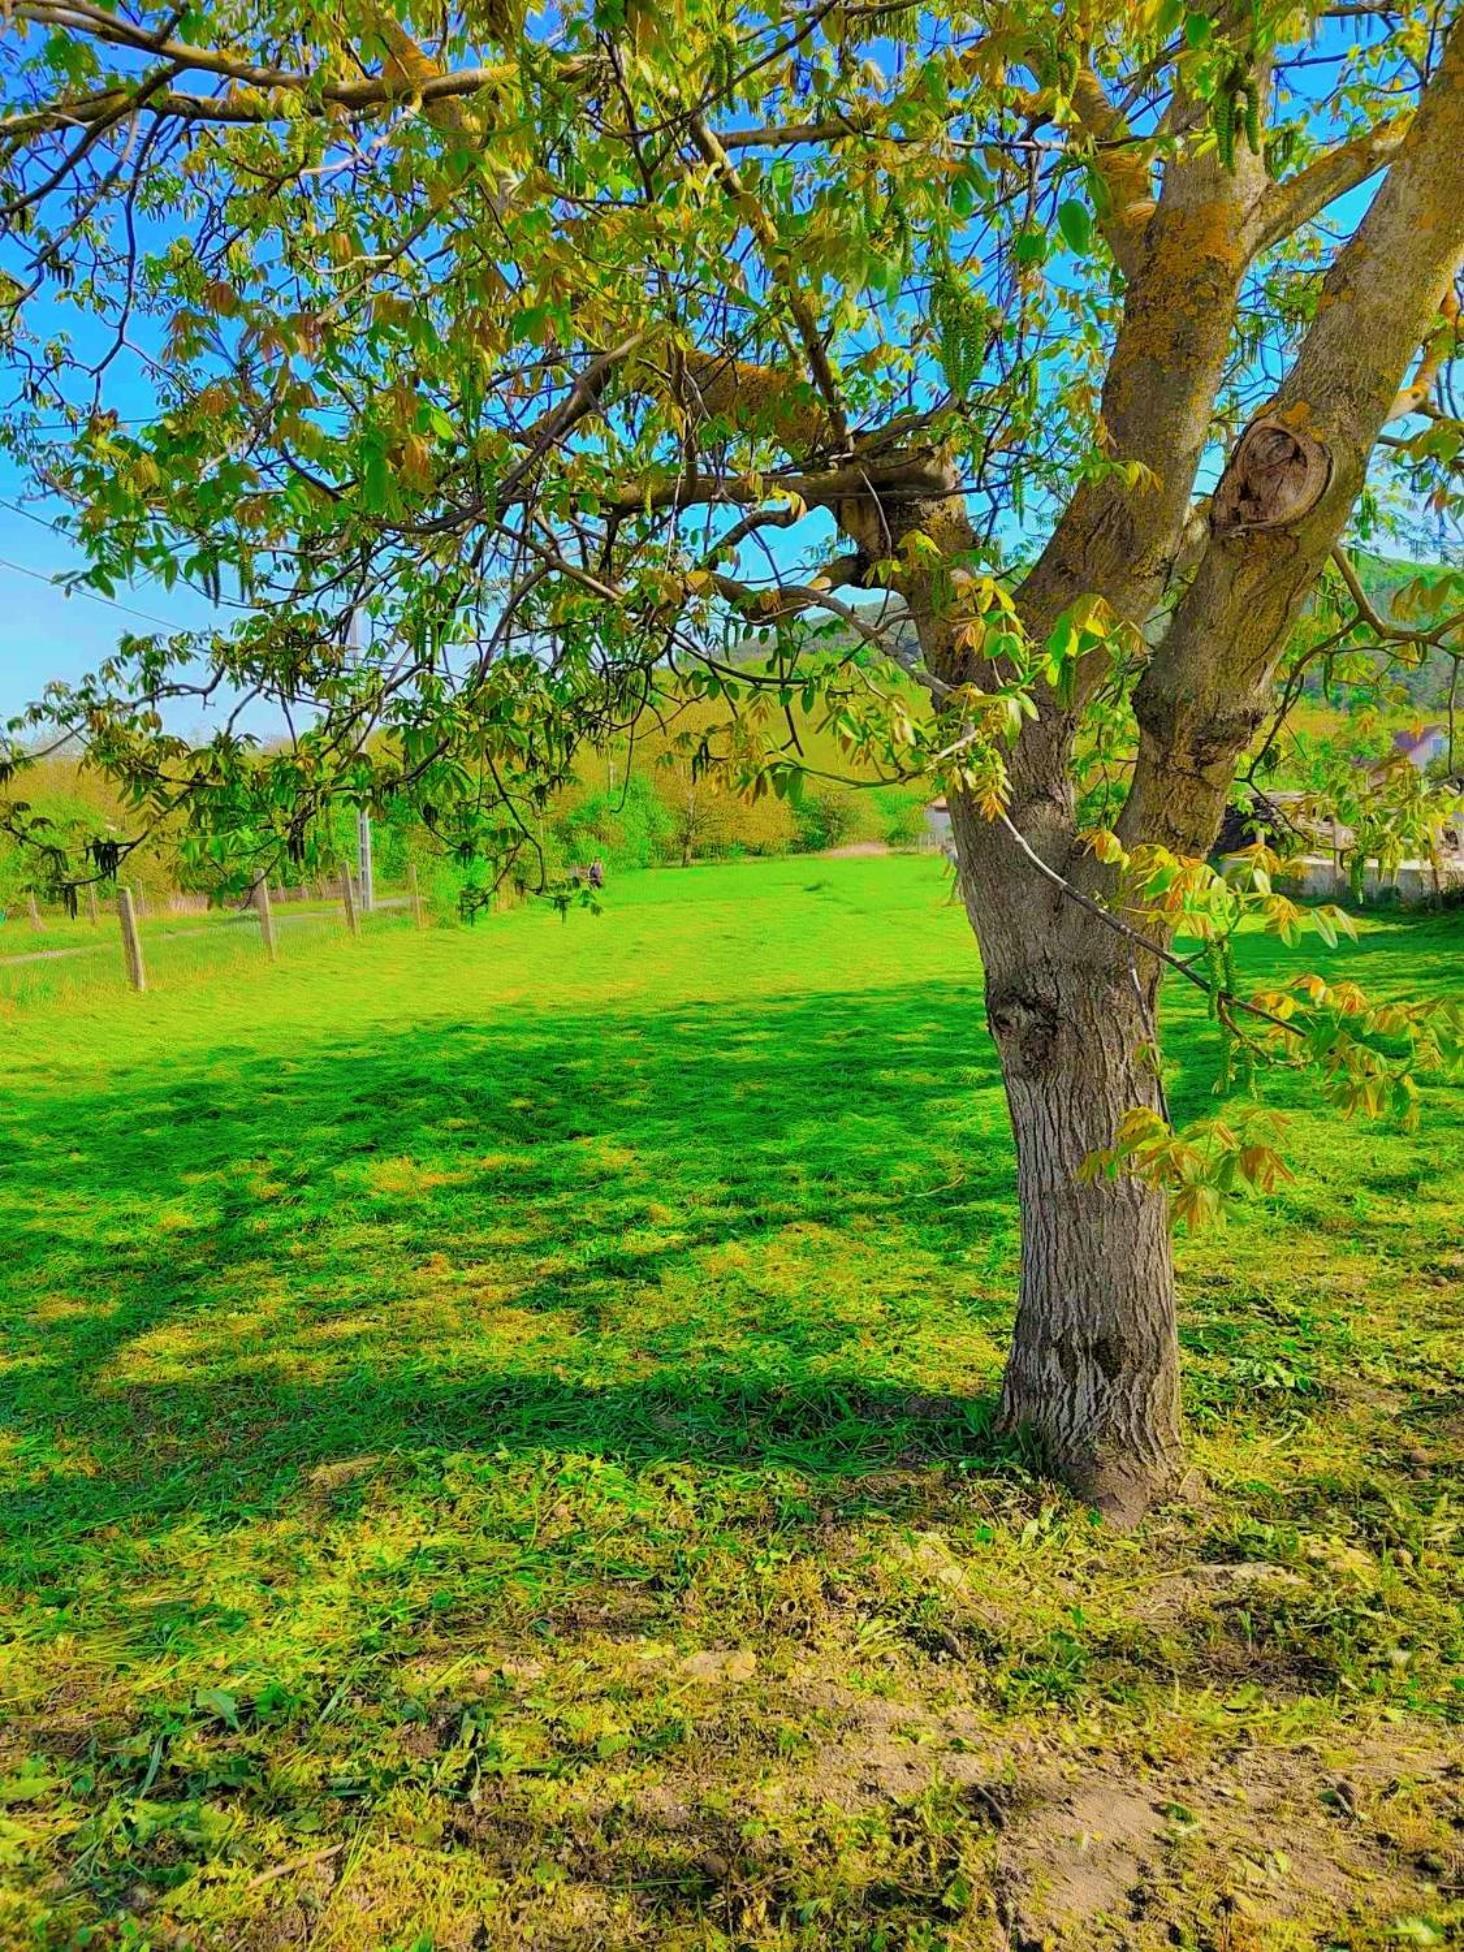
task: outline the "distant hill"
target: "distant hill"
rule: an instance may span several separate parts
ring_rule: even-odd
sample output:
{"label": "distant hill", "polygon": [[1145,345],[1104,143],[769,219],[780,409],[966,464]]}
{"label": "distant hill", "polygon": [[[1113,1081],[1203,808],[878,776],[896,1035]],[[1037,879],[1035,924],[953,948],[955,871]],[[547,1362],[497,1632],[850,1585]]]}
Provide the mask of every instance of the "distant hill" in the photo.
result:
{"label": "distant hill", "polygon": [[[1389,616],[1397,591],[1420,579],[1430,582],[1463,573],[1446,564],[1421,562],[1354,549],[1351,558],[1367,596],[1381,615]],[[1416,670],[1397,673],[1412,704],[1422,710],[1441,709],[1446,703],[1454,662],[1442,652],[1432,651]],[[729,661],[736,665],[755,668],[765,667],[769,653],[767,645],[751,635],[740,640],[729,653]],[[918,655],[918,642],[914,626],[908,618],[892,619],[888,633],[901,654]],[[828,626],[820,639],[821,650],[858,649],[855,633],[836,623]],[[1322,693],[1319,676],[1308,683],[1307,693],[1315,697]]]}
{"label": "distant hill", "polygon": [[1352,559],[1361,580],[1370,597],[1390,594],[1408,582],[1420,579],[1431,582],[1459,572],[1450,565],[1383,556],[1365,551],[1352,551]]}
{"label": "distant hill", "polygon": [[[1352,559],[1363,587],[1374,607],[1384,616],[1392,615],[1394,597],[1405,585],[1421,581],[1429,583],[1460,573],[1450,565],[1415,561],[1354,550]],[[1418,669],[1397,674],[1414,705],[1426,710],[1445,705],[1454,669],[1453,660],[1441,651],[1431,651]]]}

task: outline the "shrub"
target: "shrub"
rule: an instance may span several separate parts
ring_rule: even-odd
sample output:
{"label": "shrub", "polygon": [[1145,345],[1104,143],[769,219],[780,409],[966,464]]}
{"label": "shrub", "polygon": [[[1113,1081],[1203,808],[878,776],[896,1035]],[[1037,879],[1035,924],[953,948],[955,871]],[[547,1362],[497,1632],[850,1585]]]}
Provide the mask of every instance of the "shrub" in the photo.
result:
{"label": "shrub", "polygon": [[929,782],[913,782],[906,784],[877,788],[869,796],[874,805],[881,838],[893,847],[906,847],[919,844],[928,834],[925,809],[934,794]]}
{"label": "shrub", "polygon": [[797,846],[800,851],[820,851],[840,846],[849,842],[877,837],[877,821],[871,819],[870,795],[847,785],[829,782],[815,782],[808,785],[793,812]]}
{"label": "shrub", "polygon": [[648,776],[667,817],[667,830],[663,844],[663,859],[685,866],[694,860],[724,857],[730,849],[738,805],[708,777],[694,778],[690,757],[667,755],[648,766]]}
{"label": "shrub", "polygon": [[729,811],[727,853],[732,856],[776,857],[793,851],[795,840],[794,812],[789,803],[769,792],[756,801],[729,796],[726,803]]}
{"label": "shrub", "polygon": [[667,808],[643,773],[637,771],[618,788],[594,790],[575,795],[557,815],[552,828],[568,865],[599,859],[609,868],[623,870],[648,867],[665,858],[672,838],[672,821]]}

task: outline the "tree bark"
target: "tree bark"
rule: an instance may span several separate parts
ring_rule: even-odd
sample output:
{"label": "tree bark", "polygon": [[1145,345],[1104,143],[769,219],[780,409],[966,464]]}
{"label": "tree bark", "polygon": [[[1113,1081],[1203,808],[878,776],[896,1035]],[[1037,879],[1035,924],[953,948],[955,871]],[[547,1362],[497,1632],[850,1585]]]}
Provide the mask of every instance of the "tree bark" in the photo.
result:
{"label": "tree bark", "polygon": [[1002,1392],[1001,1425],[1034,1437],[1048,1466],[1116,1523],[1133,1524],[1151,1503],[1175,1491],[1182,1476],[1176,1307],[1167,1200],[1163,1190],[1131,1178],[1086,1180],[1078,1175],[1088,1155],[1110,1145],[1123,1114],[1137,1107],[1164,1109],[1157,1059],[1157,964],[1040,878],[1000,829],[959,805],[954,814],[966,905],[982,951],[989,1025],[1000,1059],[1016,1147],[1022,1247],[1018,1311]]}

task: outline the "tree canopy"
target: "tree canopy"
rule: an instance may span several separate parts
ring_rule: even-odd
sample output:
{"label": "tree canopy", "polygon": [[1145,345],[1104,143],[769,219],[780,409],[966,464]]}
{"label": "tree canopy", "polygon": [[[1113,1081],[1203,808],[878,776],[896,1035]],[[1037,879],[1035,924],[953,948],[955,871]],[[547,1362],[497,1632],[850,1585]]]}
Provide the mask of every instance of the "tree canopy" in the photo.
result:
{"label": "tree canopy", "polygon": [[[727,648],[755,624],[776,642],[775,706],[794,686],[826,700],[849,744],[900,768],[948,753],[993,804],[1005,793],[1005,753],[1042,685],[1082,696],[1100,736],[1121,743],[1144,628],[1178,593],[1194,468],[1246,422],[1312,324],[1349,193],[1395,155],[1443,43],[1433,11],[1224,8],[637,5],[535,15],[487,6],[406,21],[381,6],[190,9],[185,15],[24,0],[4,63],[9,362],[21,388],[9,440],[73,508],[101,591],[140,574],[191,581],[238,609],[210,641],[132,643],[97,684],[49,701],[154,808],[184,793],[222,851],[296,843],[325,791],[414,792],[461,844],[505,855],[577,741],[626,724],[668,690],[756,705]],[[879,675],[880,623],[847,586],[895,585],[925,562],[951,581],[966,672],[955,734]],[[1454,342],[1447,320],[1408,385],[1429,418],[1374,456],[1373,499],[1401,483],[1407,509],[1451,492],[1459,429],[1430,399]],[[244,768],[227,718],[204,751],[178,744],[153,707],[226,689],[276,698],[296,736],[267,762]],[[760,741],[737,740],[738,785],[787,788],[799,756],[775,710]],[[1132,510],[1131,589],[1074,574],[1067,556]],[[1334,657],[1377,619],[1332,617]],[[1054,633],[1057,614],[1087,595],[1103,604]],[[1435,589],[1435,619],[1459,606],[1451,586]],[[1041,555],[1013,616],[1007,594]]]}

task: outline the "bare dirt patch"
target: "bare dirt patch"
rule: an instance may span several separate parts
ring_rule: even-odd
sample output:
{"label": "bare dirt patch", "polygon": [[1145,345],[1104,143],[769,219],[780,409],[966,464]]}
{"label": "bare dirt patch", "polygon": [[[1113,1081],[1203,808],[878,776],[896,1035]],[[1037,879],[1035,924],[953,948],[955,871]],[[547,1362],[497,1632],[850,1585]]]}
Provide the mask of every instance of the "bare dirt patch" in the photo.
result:
{"label": "bare dirt patch", "polygon": [[1428,1732],[1262,1751],[1241,1744],[1201,1761],[1102,1766],[1043,1735],[997,1732],[964,1712],[923,1715],[907,1703],[863,1699],[830,1689],[823,1700],[840,1704],[841,1726],[811,1769],[821,1793],[851,1811],[916,1801],[940,1780],[957,1788],[974,1821],[991,1831],[990,1893],[1006,1945],[1019,1952],[1048,1947],[1155,1949],[1204,1920],[1213,1944],[1239,1952],[1324,1942],[1294,1932],[1344,1932],[1352,1924],[1427,1916],[1464,1881],[1464,1770],[1444,1742]]}

